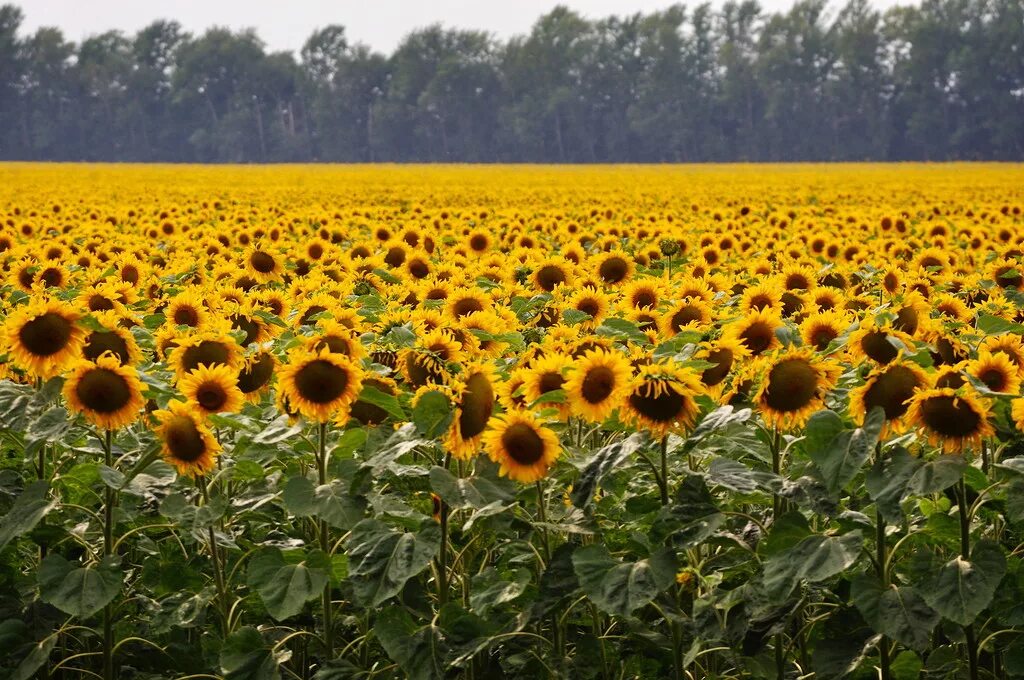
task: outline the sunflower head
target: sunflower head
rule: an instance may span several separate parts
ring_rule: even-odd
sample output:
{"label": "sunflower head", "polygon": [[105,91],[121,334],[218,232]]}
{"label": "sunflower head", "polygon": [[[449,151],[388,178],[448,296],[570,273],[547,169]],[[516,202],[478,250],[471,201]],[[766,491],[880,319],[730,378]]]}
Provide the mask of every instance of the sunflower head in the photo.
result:
{"label": "sunflower head", "polygon": [[465,460],[471,458],[477,452],[482,436],[490,424],[496,400],[495,379],[493,371],[487,363],[474,362],[465,368],[459,379],[452,388],[455,407],[455,417],[446,439],[447,448],[456,459]]}
{"label": "sunflower head", "polygon": [[968,373],[983,383],[993,392],[1016,394],[1020,391],[1021,381],[1019,370],[1017,366],[1007,354],[1000,352],[994,353],[983,350],[977,359],[968,363],[967,368]]}
{"label": "sunflower head", "polygon": [[629,391],[632,371],[628,359],[618,352],[596,349],[585,352],[574,364],[564,386],[572,413],[592,423],[601,423],[619,406]]}
{"label": "sunflower head", "polygon": [[623,403],[623,418],[638,428],[644,428],[660,438],[670,432],[684,432],[692,428],[695,423],[699,408],[696,398],[706,392],[697,374],[672,362],[650,363],[640,366]]}
{"label": "sunflower head", "polygon": [[556,435],[529,412],[515,410],[495,418],[493,428],[484,434],[483,444],[490,458],[500,466],[499,474],[524,483],[531,483],[544,478],[552,464],[557,460],[562,452]]}
{"label": "sunflower head", "polygon": [[292,410],[310,420],[323,423],[333,419],[341,421],[347,420],[351,404],[356,400],[361,388],[362,370],[344,355],[333,353],[325,348],[317,352],[301,349],[291,351],[287,364],[279,370],[279,388],[287,398]]}
{"label": "sunflower head", "polygon": [[198,412],[204,415],[238,411],[246,399],[238,386],[238,373],[228,366],[222,364],[208,365],[202,364],[195,370],[182,377],[178,384],[179,389]]}
{"label": "sunflower head", "polygon": [[928,388],[930,384],[929,376],[916,364],[903,360],[898,360],[889,364],[875,368],[868,376],[863,385],[850,392],[850,412],[862,424],[868,413],[876,407],[884,409],[886,422],[884,434],[902,432],[905,428],[905,415],[909,407],[910,400],[917,391]]}
{"label": "sunflower head", "polygon": [[785,352],[773,359],[766,367],[759,390],[754,400],[767,424],[780,429],[789,429],[803,426],[810,414],[822,407],[825,395],[833,387],[838,376],[838,369],[831,363],[816,357],[809,349],[799,349]]}
{"label": "sunflower head", "polygon": [[9,354],[14,365],[24,370],[31,376],[47,379],[59,374],[80,356],[85,335],[85,331],[78,324],[80,316],[70,305],[54,300],[41,300],[20,307],[8,316],[4,330]]}
{"label": "sunflower head", "polygon": [[186,403],[173,399],[168,405],[167,409],[155,411],[153,415],[159,424],[154,430],[162,442],[162,454],[166,462],[174,466],[181,475],[192,477],[204,475],[215,467],[216,458],[220,453],[221,447],[203,420],[203,416]]}
{"label": "sunflower head", "polygon": [[94,361],[79,360],[70,371],[63,392],[70,410],[84,415],[87,420],[96,426],[108,430],[115,430],[129,425],[136,420],[145,403],[143,396],[144,387],[139,379],[135,369],[121,364],[120,360],[108,352]]}
{"label": "sunflower head", "polygon": [[920,428],[929,442],[950,453],[958,453],[969,447],[980,446],[982,439],[992,435],[994,431],[988,419],[989,406],[966,387],[959,390],[948,388],[937,388],[919,391],[912,399],[907,414],[907,420]]}

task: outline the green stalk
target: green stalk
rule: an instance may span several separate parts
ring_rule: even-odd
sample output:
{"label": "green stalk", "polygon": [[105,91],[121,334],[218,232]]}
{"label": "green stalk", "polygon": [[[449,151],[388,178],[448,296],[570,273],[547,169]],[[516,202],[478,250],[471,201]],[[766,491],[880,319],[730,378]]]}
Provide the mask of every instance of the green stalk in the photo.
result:
{"label": "green stalk", "polygon": [[[774,654],[778,680],[785,680],[784,634],[780,632],[776,635]],[[772,470],[777,475],[781,475],[781,435],[776,427],[773,431],[771,440]],[[783,498],[778,494],[774,492],[772,513],[773,523],[783,513]]]}
{"label": "green stalk", "polygon": [[[217,595],[216,599],[222,625],[222,636],[226,639],[230,631],[229,601],[223,567],[214,529],[212,525],[208,527],[207,535]],[[208,489],[205,478],[197,477],[196,482],[205,505],[209,503]]]}
{"label": "green stalk", "polygon": [[667,435],[661,438],[660,447],[660,459],[661,473],[659,483],[661,502],[663,506],[667,506],[669,502],[668,462],[667,457]]}
{"label": "green stalk", "polygon": [[[113,607],[112,603],[108,603],[103,610],[103,680],[113,680],[115,676],[114,667],[114,661]],[[113,510],[117,499],[115,490],[110,485],[104,485],[103,556],[108,557],[114,554],[113,530]],[[112,448],[112,431],[107,429],[103,441],[104,459],[105,465],[110,468],[114,467]]]}
{"label": "green stalk", "polygon": [[[887,590],[890,584],[887,565],[888,561],[886,535],[886,523],[876,503],[876,557],[878,565],[878,574],[882,590]],[[883,635],[879,642],[880,662],[880,680],[891,680],[891,665],[889,639]],[[882,446],[880,441],[875,448],[875,458],[880,462],[882,453]]]}
{"label": "green stalk", "polygon": [[[327,660],[332,660],[334,655],[333,622],[333,616],[330,581],[328,580],[322,596],[325,652]],[[319,485],[327,484],[327,460],[326,443],[327,423],[320,423],[318,433],[318,451],[317,460]],[[326,520],[319,520],[319,536],[321,549],[330,559],[331,555],[330,528]]]}
{"label": "green stalk", "polygon": [[[960,519],[961,547],[961,558],[967,561],[970,557],[970,526],[969,505],[967,501],[966,486],[962,477],[956,487],[956,494]],[[979,676],[978,663],[978,647],[973,624],[964,627],[965,637],[965,643],[968,661],[970,680],[978,680]]]}
{"label": "green stalk", "polygon": [[[441,533],[441,543],[439,552],[437,569],[438,573],[438,600],[439,608],[447,603],[449,594],[448,561],[449,529],[449,514],[447,505],[444,500],[439,498],[439,522]],[[443,468],[448,469],[451,458],[450,454],[446,454],[443,463]]]}

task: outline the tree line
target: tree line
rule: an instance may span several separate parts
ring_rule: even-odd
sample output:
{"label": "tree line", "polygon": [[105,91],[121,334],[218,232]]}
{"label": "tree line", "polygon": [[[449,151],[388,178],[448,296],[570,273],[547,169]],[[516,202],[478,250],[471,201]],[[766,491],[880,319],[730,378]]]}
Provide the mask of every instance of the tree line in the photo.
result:
{"label": "tree line", "polygon": [[75,43],[51,26],[23,34],[23,12],[14,5],[0,6],[0,158],[30,160],[208,162],[631,162],[1024,159],[1024,0],[930,0],[881,12],[862,0],[835,7],[822,0],[799,0],[787,12],[768,13],[752,0],[721,5],[673,6],[659,12],[590,20],[562,6],[539,18],[528,34],[501,41],[484,32],[430,26],[410,33],[389,56],[349,39],[342,25],[315,30],[298,52],[269,52],[255,32],[213,28],[193,36],[172,20],[157,21],[130,36],[114,30]]}

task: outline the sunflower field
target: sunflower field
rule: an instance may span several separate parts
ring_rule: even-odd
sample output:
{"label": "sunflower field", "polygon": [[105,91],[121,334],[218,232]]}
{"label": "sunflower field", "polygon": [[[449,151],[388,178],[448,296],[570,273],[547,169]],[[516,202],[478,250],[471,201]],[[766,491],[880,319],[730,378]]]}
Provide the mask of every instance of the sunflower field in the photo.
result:
{"label": "sunflower field", "polygon": [[198,679],[671,678],[1024,678],[1024,167],[1008,165],[605,167],[215,167],[4,165],[0,178],[0,678]]}

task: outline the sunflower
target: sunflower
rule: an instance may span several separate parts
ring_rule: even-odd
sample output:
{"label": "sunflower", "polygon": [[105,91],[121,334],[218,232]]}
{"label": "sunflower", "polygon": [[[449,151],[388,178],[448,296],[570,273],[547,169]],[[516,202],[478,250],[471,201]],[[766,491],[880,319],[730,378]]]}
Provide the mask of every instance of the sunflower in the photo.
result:
{"label": "sunflower", "polygon": [[525,386],[529,373],[528,369],[524,368],[517,368],[510,373],[507,379],[503,380],[498,386],[497,391],[497,397],[499,402],[505,409],[510,411],[524,409],[527,407],[528,403],[525,394]]}
{"label": "sunflower", "polygon": [[886,421],[884,435],[902,432],[905,428],[904,416],[909,407],[909,401],[917,391],[928,388],[930,384],[929,376],[916,364],[901,359],[889,364],[875,368],[868,376],[864,384],[850,392],[850,412],[859,424],[863,424],[867,414],[874,408],[880,407],[884,410]]}
{"label": "sunflower", "polygon": [[131,332],[121,324],[124,319],[115,312],[103,312],[93,315],[101,327],[88,333],[85,339],[82,352],[84,358],[93,362],[105,354],[109,353],[115,356],[122,364],[131,365],[137,364],[141,359],[142,354],[137,342]]}
{"label": "sunflower", "polygon": [[749,353],[743,345],[735,341],[724,338],[720,338],[709,344],[704,345],[694,357],[715,365],[704,369],[700,378],[702,383],[713,392],[717,392],[722,386],[730,373]]}
{"label": "sunflower", "polygon": [[399,357],[399,364],[404,379],[411,387],[418,388],[428,384],[445,384],[449,377],[448,366],[449,362],[456,362],[462,357],[461,346],[450,331],[438,329],[424,334],[413,348],[403,350]]}
{"label": "sunflower", "polygon": [[482,436],[490,422],[495,403],[495,376],[489,365],[482,363],[474,363],[466,367],[459,379],[452,388],[455,411],[452,425],[449,429],[445,442],[447,450],[458,460],[467,460],[477,453]]}
{"label": "sunflower", "polygon": [[656,310],[661,304],[663,293],[660,279],[644,278],[630,282],[622,289],[621,304],[631,309],[640,310]]}
{"label": "sunflower", "polygon": [[544,259],[537,263],[530,277],[535,289],[540,291],[551,292],[558,287],[571,285],[575,277],[572,266],[561,257],[553,256]]}
{"label": "sunflower", "polygon": [[450,319],[457,320],[472,313],[490,309],[492,305],[492,299],[483,292],[469,288],[462,287],[451,294],[447,299],[444,307],[446,316]]}
{"label": "sunflower", "polygon": [[670,432],[681,432],[693,428],[699,409],[696,398],[706,392],[697,374],[672,362],[661,363],[641,365],[632,383],[631,389],[622,406],[621,412],[622,418],[637,428],[644,428],[660,438]]}
{"label": "sunflower", "polygon": [[800,334],[804,344],[814,347],[819,352],[824,351],[828,348],[832,341],[840,337],[850,324],[850,319],[846,313],[833,310],[828,311],[820,311],[807,316],[800,325]]}
{"label": "sunflower", "polygon": [[847,344],[851,357],[855,359],[869,359],[879,364],[887,364],[895,360],[899,355],[902,348],[913,349],[915,345],[912,337],[905,333],[888,326],[880,326],[870,321],[861,323],[861,327],[850,334]]}
{"label": "sunflower", "polygon": [[572,413],[592,423],[601,423],[620,405],[630,389],[631,367],[627,359],[617,352],[596,349],[588,351],[574,364],[570,374],[564,384],[568,402]]}
{"label": "sunflower", "polygon": [[4,328],[7,351],[14,365],[24,370],[34,377],[48,379],[63,372],[80,354],[86,332],[77,323],[81,315],[67,304],[54,300],[40,300],[18,308],[8,316]]}
{"label": "sunflower", "polygon": [[826,394],[833,387],[838,376],[838,369],[828,362],[817,358],[810,349],[794,349],[781,354],[768,364],[759,389],[754,400],[767,424],[780,429],[790,429],[802,426],[813,411],[821,408]]}
{"label": "sunflower", "polygon": [[177,339],[178,346],[170,353],[170,363],[178,378],[197,369],[201,365],[223,365],[238,369],[242,361],[242,349],[230,334],[222,328],[216,327],[190,334]]}
{"label": "sunflower", "polygon": [[168,324],[175,326],[187,326],[193,328],[198,328],[204,324],[209,315],[202,297],[196,292],[189,291],[180,293],[170,300],[164,312]]}
{"label": "sunflower", "polygon": [[1011,416],[1018,430],[1024,432],[1024,398],[1019,398],[1012,401]]}
{"label": "sunflower", "polygon": [[203,475],[214,468],[216,457],[220,454],[221,448],[210,429],[204,424],[202,416],[196,412],[194,408],[182,401],[171,400],[166,410],[155,411],[153,415],[159,424],[154,431],[162,441],[162,454],[165,461],[175,467],[180,475],[192,477]]}
{"label": "sunflower", "polygon": [[[553,392],[565,390],[565,378],[563,374],[563,369],[572,363],[569,357],[561,353],[550,353],[533,361],[528,370],[524,386],[527,402],[533,404]],[[539,406],[546,409],[551,408],[557,410],[559,418],[566,419],[570,414],[568,402],[543,401]]]}
{"label": "sunflower", "polygon": [[135,369],[121,364],[118,358],[109,353],[99,357],[94,361],[80,360],[71,368],[62,392],[72,412],[82,413],[89,422],[104,430],[115,430],[129,425],[135,421],[145,404],[143,396],[144,388]]}
{"label": "sunflower", "polygon": [[687,297],[671,306],[659,319],[659,328],[662,334],[667,337],[672,337],[685,330],[701,330],[711,323],[714,315],[711,306],[700,297]]}
{"label": "sunflower", "polygon": [[591,263],[590,268],[606,286],[617,286],[628,282],[632,277],[636,268],[634,261],[630,256],[620,249],[615,249],[597,256]]}
{"label": "sunflower", "polygon": [[554,432],[543,426],[537,418],[528,412],[516,410],[495,418],[492,429],[483,435],[483,445],[491,459],[500,466],[499,474],[524,483],[536,482],[545,477],[552,464],[559,458],[561,451],[558,439]]}
{"label": "sunflower", "polygon": [[353,361],[358,362],[365,356],[365,351],[359,339],[352,330],[333,319],[323,319],[317,322],[316,327],[320,333],[308,339],[307,343],[314,352],[326,347],[331,352],[345,355]]}
{"label": "sunflower", "polygon": [[1016,395],[1020,391],[1021,381],[1019,370],[1007,354],[982,351],[977,359],[968,363],[966,370],[969,374],[982,382],[992,391],[998,393],[1007,393]]}
{"label": "sunflower", "polygon": [[991,336],[985,339],[979,346],[979,352],[989,352],[993,354],[1005,354],[1016,367],[1019,375],[1024,379],[1024,343],[1019,336],[1008,334],[998,336]]}
{"label": "sunflower", "polygon": [[592,318],[581,324],[584,328],[590,329],[596,327],[606,316],[611,304],[608,295],[593,288],[584,287],[577,290],[565,300],[565,309],[573,309],[587,314]]}
{"label": "sunflower", "polygon": [[180,379],[178,386],[183,395],[195,406],[197,411],[205,416],[217,413],[236,412],[241,408],[245,398],[238,386],[238,373],[223,364],[210,366],[202,365]]}
{"label": "sunflower", "polygon": [[246,400],[255,403],[259,401],[260,395],[269,388],[277,363],[273,355],[267,351],[261,351],[246,357],[238,374],[237,386]]}
{"label": "sunflower", "polygon": [[777,312],[762,310],[748,315],[725,326],[723,330],[724,337],[741,344],[755,357],[779,348],[783,345],[776,334],[776,330],[782,327],[783,323]]}
{"label": "sunflower", "polygon": [[988,405],[967,388],[956,390],[949,388],[935,388],[918,392],[912,399],[906,416],[907,420],[921,428],[928,441],[949,453],[958,453],[967,447],[976,447],[980,445],[983,438],[990,436],[995,432],[988,420]]}
{"label": "sunflower", "polygon": [[330,352],[327,348],[314,352],[300,348],[290,352],[288,362],[279,370],[279,388],[287,398],[292,409],[308,419],[322,423],[332,419],[341,420],[347,419],[351,404],[357,399],[362,383],[362,371],[349,359],[343,355]]}
{"label": "sunflower", "polygon": [[771,281],[764,281],[745,288],[740,301],[740,309],[746,314],[768,310],[769,311],[782,312],[782,293],[777,284]]}

